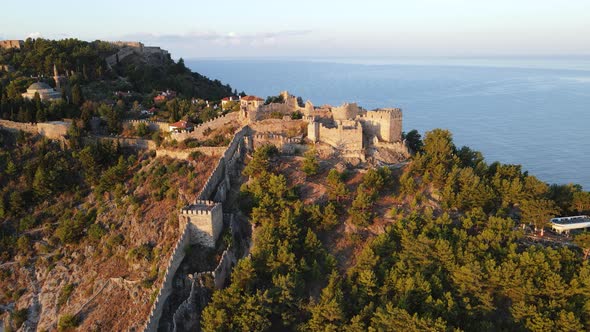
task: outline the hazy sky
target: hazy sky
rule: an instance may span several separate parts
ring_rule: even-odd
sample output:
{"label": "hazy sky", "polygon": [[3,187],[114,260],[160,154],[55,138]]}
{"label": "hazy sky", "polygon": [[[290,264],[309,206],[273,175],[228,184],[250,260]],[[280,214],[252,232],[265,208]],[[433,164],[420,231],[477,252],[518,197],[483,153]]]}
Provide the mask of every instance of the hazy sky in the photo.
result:
{"label": "hazy sky", "polygon": [[122,0],[81,1],[55,0],[45,1],[32,0],[25,2],[4,0],[0,10],[0,39],[23,39],[30,35],[57,39],[72,37],[88,40],[138,40],[150,45],[160,46],[171,51],[174,57],[196,58],[201,57],[303,56],[315,57],[330,56],[356,57],[379,56],[459,56],[514,55],[590,55],[590,0],[389,0],[299,0],[295,1],[263,0],[126,1]]}

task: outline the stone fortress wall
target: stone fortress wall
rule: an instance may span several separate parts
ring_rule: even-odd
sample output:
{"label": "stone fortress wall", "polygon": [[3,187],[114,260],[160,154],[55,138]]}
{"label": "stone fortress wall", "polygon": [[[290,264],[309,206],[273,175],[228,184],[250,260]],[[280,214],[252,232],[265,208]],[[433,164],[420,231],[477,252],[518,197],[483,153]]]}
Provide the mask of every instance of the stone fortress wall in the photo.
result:
{"label": "stone fortress wall", "polygon": [[24,41],[22,40],[1,40],[0,43],[0,48],[7,49],[16,48],[14,49],[19,49],[23,47],[24,45]]}
{"label": "stone fortress wall", "polygon": [[363,129],[361,125],[355,121],[345,120],[346,121],[338,120],[335,127],[328,127],[321,123],[311,120],[308,126],[308,138],[313,142],[323,142],[337,149],[359,151],[363,149]]}
{"label": "stone fortress wall", "polygon": [[[395,147],[396,151],[405,150],[399,146],[405,146],[401,139],[402,127],[402,111],[398,108],[387,108],[368,111],[361,108],[355,103],[345,103],[340,106],[334,107],[327,105],[320,107],[314,107],[310,101],[306,102],[304,107],[299,106],[297,98],[284,91],[280,94],[283,98],[283,103],[271,103],[267,105],[260,105],[255,109],[242,107],[240,111],[240,119],[245,122],[253,124],[267,118],[273,113],[279,113],[286,116],[290,115],[294,112],[301,112],[308,122],[307,129],[307,136],[310,141],[316,143],[324,143],[336,149],[340,155],[346,155],[365,160],[365,148],[374,147],[379,143],[381,147],[388,148]],[[275,145],[284,146],[281,141],[277,140]],[[258,141],[254,139],[254,145]],[[408,155],[406,150],[403,154]]]}
{"label": "stone fortress wall", "polygon": [[212,271],[202,272],[194,275],[188,297],[177,309],[173,315],[173,331],[185,331],[197,329],[196,322],[200,322],[198,310],[207,304],[206,300],[209,296],[209,289],[205,286],[204,281],[207,277],[212,278],[215,289],[222,289],[225,285],[230,276],[233,266],[236,265],[239,258],[238,250],[243,250],[241,256],[247,255],[249,250],[249,243],[240,243],[235,241],[238,239],[243,239],[247,237],[243,232],[243,227],[240,226],[232,214],[227,215],[230,233],[234,240],[222,254],[220,261],[216,268]]}
{"label": "stone fortress wall", "polygon": [[189,138],[200,138],[204,136],[204,131],[209,129],[213,129],[222,127],[227,124],[234,121],[238,121],[239,116],[236,112],[232,112],[221,116],[216,117],[200,124],[195,127],[192,132],[172,133],[171,132],[169,140],[175,140],[179,142],[183,141]]}
{"label": "stone fortress wall", "polygon": [[279,113],[285,116],[291,116],[292,113],[296,112],[300,112],[303,114],[307,114],[313,111],[313,105],[309,100],[305,103],[304,107],[300,107],[297,100],[297,97],[290,95],[287,91],[283,91],[279,93],[283,99],[283,103],[272,103],[265,105],[261,105],[257,107],[242,107],[240,111],[240,118],[242,121],[251,122],[259,121],[267,118],[272,113]]}
{"label": "stone fortress wall", "polygon": [[332,117],[334,121],[355,119],[361,111],[356,103],[344,103],[343,105],[336,107],[331,108]]}
{"label": "stone fortress wall", "polygon": [[152,131],[169,132],[169,124],[166,122],[159,121],[141,120],[125,120],[121,122],[123,126],[131,126],[136,127],[141,123],[145,123],[148,128],[148,129]]}
{"label": "stone fortress wall", "polygon": [[189,223],[190,243],[198,243],[210,247],[215,247],[215,242],[221,233],[223,226],[223,215],[221,203],[217,203],[207,200],[198,200],[194,203],[181,209],[179,218],[182,219],[182,223]]}
{"label": "stone fortress wall", "polygon": [[177,150],[173,149],[160,148],[155,148],[156,153],[156,157],[167,157],[176,159],[187,160],[193,152],[199,152],[205,155],[213,157],[218,157],[222,156],[225,151],[227,147],[212,147],[205,146],[199,147]]}
{"label": "stone fortress wall", "polygon": [[[199,243],[213,248],[223,228],[223,214],[222,205],[230,188],[230,178],[236,170],[238,163],[244,156],[246,149],[244,144],[246,134],[250,133],[248,127],[244,127],[236,133],[201,190],[195,202],[181,209],[179,213],[179,222],[183,227],[182,234],[171,256],[160,291],[145,325],[144,331],[157,331],[160,318],[168,297],[172,293],[171,281],[185,256],[185,247]],[[220,287],[225,283],[236,260],[236,255],[229,248],[224,252],[216,269],[212,273],[215,285]]]}
{"label": "stone fortress wall", "polygon": [[251,145],[253,148],[255,150],[265,145],[271,144],[277,147],[279,151],[284,154],[294,154],[297,150],[301,151],[305,149],[302,137],[296,137],[290,138],[279,134],[267,133],[263,133],[261,134],[254,134],[248,137],[251,141]]}
{"label": "stone fortress wall", "polygon": [[33,134],[38,134],[46,137],[50,139],[59,140],[64,140],[71,123],[64,121],[54,121],[39,123],[27,123],[15,122],[7,120],[0,120],[0,129],[4,129],[11,132],[16,133],[14,132],[22,131]]}
{"label": "stone fortress wall", "polygon": [[159,291],[153,304],[144,328],[144,331],[157,331],[159,321],[165,305],[166,300],[172,291],[172,283],[176,271],[185,257],[185,248],[190,245],[190,233],[187,222],[186,224],[181,224],[181,229],[182,229],[180,237],[177,241],[168,262],[162,283]]}
{"label": "stone fortress wall", "polygon": [[160,62],[169,56],[169,52],[158,47],[146,47],[143,43],[139,42],[134,42],[117,41],[110,43],[115,46],[119,49],[117,53],[107,57],[106,60],[108,66],[111,67],[117,64],[117,60],[120,61],[133,54],[138,54],[150,59],[155,59]]}
{"label": "stone fortress wall", "polygon": [[387,109],[380,109],[372,111],[364,112],[358,116],[358,120],[362,123],[365,131],[368,135],[376,137],[381,141],[388,142],[396,142],[401,141],[402,127],[402,111],[398,108],[389,108]]}

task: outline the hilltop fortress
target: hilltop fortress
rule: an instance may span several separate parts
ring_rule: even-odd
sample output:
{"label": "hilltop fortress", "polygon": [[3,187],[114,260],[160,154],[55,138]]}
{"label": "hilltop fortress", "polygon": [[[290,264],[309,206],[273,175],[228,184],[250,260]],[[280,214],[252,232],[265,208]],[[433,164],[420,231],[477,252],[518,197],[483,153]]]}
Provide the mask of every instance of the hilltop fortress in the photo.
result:
{"label": "hilltop fortress", "polygon": [[111,67],[122,61],[132,55],[137,55],[145,62],[153,64],[160,64],[170,57],[169,52],[158,47],[152,46],[146,46],[142,43],[133,41],[131,42],[118,41],[110,43],[118,49],[117,53],[107,57],[106,60],[108,66]]}
{"label": "hilltop fortress", "polygon": [[[240,98],[240,120],[247,123],[254,124],[270,118],[276,118],[282,115],[284,121],[292,120],[294,114],[301,116],[303,120],[307,122],[307,139],[313,143],[325,144],[331,147],[343,157],[360,158],[363,162],[373,149],[378,147],[392,150],[401,157],[408,157],[408,151],[402,139],[402,111],[398,108],[385,108],[368,111],[360,107],[355,103],[346,103],[337,107],[326,105],[316,108],[309,100],[303,104],[284,90],[280,95],[281,102],[265,104],[263,99],[253,96],[248,96]],[[276,135],[285,135],[280,132],[283,128],[276,128]]]}

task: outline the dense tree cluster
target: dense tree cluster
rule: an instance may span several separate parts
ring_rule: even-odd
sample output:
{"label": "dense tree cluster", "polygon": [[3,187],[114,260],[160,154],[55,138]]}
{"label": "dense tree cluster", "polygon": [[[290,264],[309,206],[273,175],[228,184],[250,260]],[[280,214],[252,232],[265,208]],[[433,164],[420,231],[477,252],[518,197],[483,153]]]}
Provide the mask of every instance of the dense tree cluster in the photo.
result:
{"label": "dense tree cluster", "polygon": [[[244,200],[250,201],[251,217],[255,227],[253,255],[239,262],[232,275],[230,287],[214,293],[213,300],[204,310],[201,322],[205,331],[323,330],[330,331],[443,331],[460,330],[577,331],[590,329],[590,266],[584,258],[590,253],[590,239],[585,232],[575,237],[575,242],[582,250],[565,246],[553,247],[526,243],[520,224],[533,224],[540,228],[552,215],[588,212],[585,192],[578,186],[549,186],[523,171],[516,165],[486,164],[481,154],[464,147],[457,150],[448,131],[434,130],[417,143],[414,160],[398,179],[386,168],[367,170],[353,195],[346,181],[347,175],[331,170],[326,179],[328,204],[303,207],[284,176],[274,170],[276,149],[269,147],[256,151],[244,172],[251,179],[242,188]],[[386,227],[385,231],[365,243],[349,268],[336,268],[333,258],[321,241],[323,232],[339,224],[345,207],[350,221],[361,228],[371,224],[376,212],[373,205],[384,195],[394,195],[399,202],[409,202],[411,209],[394,208],[396,221]]]}
{"label": "dense tree cluster", "polygon": [[[13,142],[11,135],[2,135],[3,139],[0,148],[0,248],[4,262],[16,253],[27,254],[29,247],[28,232],[37,227],[43,227],[58,240],[63,243],[77,242],[85,234],[88,227],[94,223],[97,211],[77,211],[69,206],[83,197],[90,187],[95,186],[96,193],[101,193],[124,180],[128,176],[127,161],[121,155],[116,146],[100,144],[89,145],[80,149],[64,149],[56,142],[31,137],[22,131]],[[62,205],[61,210],[46,209],[41,217],[33,212],[42,207]],[[58,197],[70,197],[64,202]]]}
{"label": "dense tree cluster", "polygon": [[[87,99],[96,102],[123,102],[126,110],[131,109],[134,102],[142,102],[145,106],[152,105],[156,91],[175,90],[180,101],[174,99],[166,107],[171,121],[177,121],[185,115],[193,113],[193,118],[198,122],[207,120],[219,114],[212,108],[201,106],[197,116],[191,101],[194,97],[204,100],[218,100],[234,93],[230,86],[190,71],[181,59],[177,62],[165,57],[162,63],[153,64],[130,57],[130,61],[122,61],[110,68],[105,61],[106,57],[116,53],[118,48],[107,42],[98,41],[88,42],[75,39],[49,40],[40,38],[26,40],[22,49],[0,49],[0,65],[11,66],[9,71],[0,70],[0,118],[23,122],[38,122],[68,118],[78,118],[82,115],[80,108]],[[32,100],[23,99],[21,95],[32,82],[39,81],[55,86],[52,76],[54,64],[61,75],[68,75],[62,86],[62,100],[48,103],[36,97]],[[134,92],[123,97],[112,94],[121,90]]]}

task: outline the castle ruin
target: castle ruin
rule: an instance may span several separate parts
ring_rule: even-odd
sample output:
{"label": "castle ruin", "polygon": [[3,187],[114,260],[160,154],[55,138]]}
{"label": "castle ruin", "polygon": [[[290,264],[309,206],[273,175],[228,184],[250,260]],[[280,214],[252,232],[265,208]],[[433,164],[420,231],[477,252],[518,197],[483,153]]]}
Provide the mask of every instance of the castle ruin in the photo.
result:
{"label": "castle ruin", "polygon": [[327,105],[315,108],[309,100],[302,107],[296,97],[284,91],[280,93],[283,102],[263,104],[263,99],[255,96],[246,96],[241,99],[240,119],[245,122],[250,123],[262,121],[281,114],[285,120],[290,118],[295,113],[301,114],[307,123],[307,139],[314,143],[324,143],[339,151],[344,156],[359,158],[365,160],[367,148],[378,146],[392,149],[397,153],[407,156],[408,152],[402,139],[402,111],[398,108],[384,108],[368,111],[360,107],[355,103],[345,103],[340,106],[334,107]]}
{"label": "castle ruin", "polygon": [[190,243],[199,243],[211,247],[215,247],[215,243],[221,233],[223,226],[223,215],[221,203],[217,203],[207,200],[198,200],[193,204],[191,204],[181,209],[179,217],[181,220],[181,224],[185,224],[189,225],[189,230],[191,239]]}
{"label": "castle ruin", "polygon": [[109,43],[118,49],[117,53],[109,56],[105,59],[108,66],[111,67],[128,57],[132,55],[138,55],[147,62],[160,64],[170,57],[169,52],[158,47],[152,46],[146,46],[140,42],[117,41]]}
{"label": "castle ruin", "polygon": [[13,49],[11,48],[17,49],[22,49],[20,48],[24,47],[24,41],[22,40],[1,40],[0,43],[0,48],[5,49]]}

